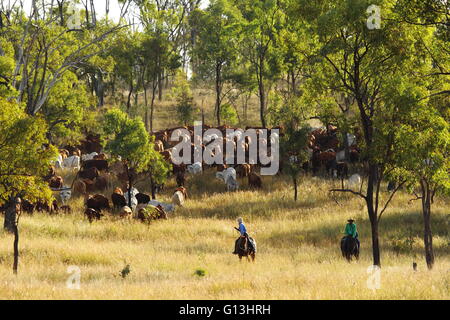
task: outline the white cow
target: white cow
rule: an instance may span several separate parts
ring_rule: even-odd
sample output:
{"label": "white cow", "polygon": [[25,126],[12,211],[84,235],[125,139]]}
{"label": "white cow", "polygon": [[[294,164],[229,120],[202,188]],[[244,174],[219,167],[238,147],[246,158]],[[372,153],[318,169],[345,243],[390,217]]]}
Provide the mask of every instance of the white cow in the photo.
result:
{"label": "white cow", "polygon": [[181,191],[177,191],[173,194],[172,199],[172,204],[175,206],[179,206],[183,207],[184,206],[185,198],[182,192]]}
{"label": "white cow", "polygon": [[360,175],[358,174],[353,174],[348,180],[348,187],[352,189],[355,189],[360,188],[360,187],[362,183],[362,179]]}
{"label": "white cow", "polygon": [[82,161],[86,161],[93,160],[95,156],[98,156],[98,153],[96,152],[94,152],[89,154],[83,155],[82,156]]}
{"label": "white cow", "polygon": [[64,187],[62,191],[60,193],[60,197],[63,204],[64,205],[66,205],[69,200],[71,199],[72,193],[70,188],[68,187]]}
{"label": "white cow", "polygon": [[216,178],[226,183],[226,182],[231,175],[234,179],[235,180],[237,180],[237,174],[235,169],[233,168],[227,168],[227,169],[221,172],[217,172],[216,174]]}
{"label": "white cow", "polygon": [[239,188],[239,184],[236,179],[236,178],[231,175],[227,177],[226,183],[227,187],[227,191],[232,192],[237,191]]}
{"label": "white cow", "polygon": [[[138,202],[136,198],[136,195],[140,192],[135,188],[133,187],[131,190],[131,205],[132,209],[136,208],[138,204]],[[124,197],[125,197],[127,204],[129,200],[129,191],[128,191],[124,193]]]}
{"label": "white cow", "polygon": [[62,169],[63,167],[63,158],[61,154],[58,154],[57,158],[53,161],[53,163],[56,169]]}
{"label": "white cow", "polygon": [[352,134],[347,133],[347,137],[348,143],[349,146],[353,146],[356,145],[356,136]]}
{"label": "white cow", "polygon": [[202,173],[203,169],[202,168],[202,163],[198,162],[195,163],[187,166],[187,170],[189,173],[194,175]]}
{"label": "white cow", "polygon": [[153,206],[153,207],[157,207],[159,204],[162,207],[165,212],[170,213],[174,212],[175,210],[175,205],[171,204],[168,204],[160,202],[156,200],[152,200],[147,204]]}
{"label": "white cow", "polygon": [[336,157],[336,161],[338,162],[342,162],[346,160],[346,157],[345,150],[343,150],[338,152],[337,151]]}
{"label": "white cow", "polygon": [[81,157],[73,155],[75,156],[71,156],[63,160],[63,167],[66,168],[76,170],[80,170],[80,165],[81,163],[80,158]]}

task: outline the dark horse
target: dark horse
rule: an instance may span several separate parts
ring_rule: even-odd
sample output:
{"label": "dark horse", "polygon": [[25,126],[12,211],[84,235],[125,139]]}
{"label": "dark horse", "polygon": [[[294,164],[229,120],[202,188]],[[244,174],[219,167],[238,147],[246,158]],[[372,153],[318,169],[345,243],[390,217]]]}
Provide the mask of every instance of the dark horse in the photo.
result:
{"label": "dark horse", "polygon": [[359,247],[356,239],[350,236],[345,236],[341,241],[341,249],[343,257],[345,257],[349,262],[352,260],[352,256],[355,256],[356,259],[359,259]]}
{"label": "dark horse", "polygon": [[240,260],[242,260],[242,257],[247,257],[247,259],[250,263],[250,258],[251,256],[253,262],[255,261],[256,249],[256,243],[253,238],[252,238],[247,235],[243,238],[239,238],[238,248],[237,252]]}

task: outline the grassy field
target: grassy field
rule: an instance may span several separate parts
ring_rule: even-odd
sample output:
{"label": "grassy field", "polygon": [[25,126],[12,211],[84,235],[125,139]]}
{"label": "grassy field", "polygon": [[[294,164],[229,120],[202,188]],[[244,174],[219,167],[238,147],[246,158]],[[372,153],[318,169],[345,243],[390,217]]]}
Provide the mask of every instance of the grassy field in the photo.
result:
{"label": "grassy field", "polygon": [[[433,225],[436,265],[433,271],[427,271],[423,255],[422,228],[419,202],[407,203],[411,196],[400,193],[384,216],[380,226],[382,253],[381,288],[375,291],[368,289],[367,282],[370,275],[366,272],[371,263],[370,229],[363,201],[351,196],[337,195],[332,199],[327,192],[335,182],[317,178],[305,177],[300,187],[300,200],[295,204],[292,189],[286,177],[266,177],[264,190],[257,192],[248,190],[246,182],[242,182],[242,191],[231,194],[224,193],[224,186],[213,179],[214,171],[209,171],[188,181],[191,199],[168,220],[146,225],[136,221],[123,221],[110,215],[100,222],[89,224],[83,216],[82,199],[72,200],[73,214],[53,216],[42,214],[20,217],[20,262],[18,276],[12,274],[12,236],[0,232],[0,298],[5,299],[450,299],[450,260],[448,222],[450,204],[448,200],[438,199],[434,206]],[[237,233],[233,228],[238,215],[244,217],[247,227],[258,243],[256,263],[241,262],[231,254]],[[340,255],[339,243],[346,219],[354,215],[358,225],[362,247],[362,256],[358,262],[347,263]],[[81,269],[81,289],[67,289],[68,267],[75,265]],[[175,183],[171,181],[160,198],[168,202]],[[120,274],[128,264],[131,272],[125,278]],[[418,262],[418,272],[413,272],[412,261]]]}

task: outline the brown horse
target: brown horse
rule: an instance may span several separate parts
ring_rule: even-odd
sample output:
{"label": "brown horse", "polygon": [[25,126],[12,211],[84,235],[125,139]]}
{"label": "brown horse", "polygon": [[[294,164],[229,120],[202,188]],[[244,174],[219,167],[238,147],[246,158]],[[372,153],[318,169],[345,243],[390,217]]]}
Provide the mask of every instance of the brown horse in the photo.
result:
{"label": "brown horse", "polygon": [[[256,253],[256,243],[253,238],[249,237],[248,236],[248,235],[244,237],[239,239],[238,248],[237,252],[239,257],[239,260],[242,261],[243,256],[244,258],[245,256],[250,263],[250,256],[253,262],[255,261]],[[253,245],[249,243],[250,241],[254,244],[255,245]]]}

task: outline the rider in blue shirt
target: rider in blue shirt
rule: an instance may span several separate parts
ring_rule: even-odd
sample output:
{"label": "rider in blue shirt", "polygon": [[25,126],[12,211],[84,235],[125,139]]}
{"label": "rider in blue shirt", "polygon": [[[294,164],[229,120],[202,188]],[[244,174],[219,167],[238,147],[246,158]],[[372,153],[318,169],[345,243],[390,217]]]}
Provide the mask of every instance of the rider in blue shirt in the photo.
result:
{"label": "rider in blue shirt", "polygon": [[242,218],[238,218],[237,220],[239,224],[239,227],[234,229],[240,232],[240,237],[236,240],[235,245],[235,249],[233,253],[234,254],[238,254],[239,242],[242,239],[247,237],[248,236],[247,231]]}

